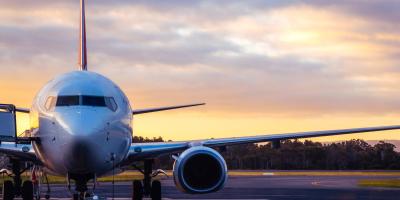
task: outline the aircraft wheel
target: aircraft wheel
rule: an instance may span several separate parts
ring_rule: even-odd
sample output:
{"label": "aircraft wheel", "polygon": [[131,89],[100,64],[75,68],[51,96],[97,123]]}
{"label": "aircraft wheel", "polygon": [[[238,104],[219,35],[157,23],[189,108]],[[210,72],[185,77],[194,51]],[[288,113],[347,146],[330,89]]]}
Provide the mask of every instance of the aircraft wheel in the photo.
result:
{"label": "aircraft wheel", "polygon": [[34,199],[36,200],[40,200],[41,198],[40,193],[35,193],[34,195]]}
{"label": "aircraft wheel", "polygon": [[143,186],[141,181],[137,180],[136,179],[133,183],[133,198],[131,199],[136,200],[142,200],[143,198]]}
{"label": "aircraft wheel", "polygon": [[154,200],[161,200],[162,193],[161,190],[161,182],[159,180],[155,180],[152,182],[151,193],[151,199]]}
{"label": "aircraft wheel", "polygon": [[48,194],[46,194],[45,197],[46,200],[50,199],[50,195]]}
{"label": "aircraft wheel", "polygon": [[23,183],[22,190],[22,199],[25,200],[33,200],[34,197],[33,192],[33,185],[32,181],[26,181]]}
{"label": "aircraft wheel", "polygon": [[3,189],[3,199],[6,200],[13,200],[14,198],[14,189],[13,182],[9,180],[5,181],[4,180]]}

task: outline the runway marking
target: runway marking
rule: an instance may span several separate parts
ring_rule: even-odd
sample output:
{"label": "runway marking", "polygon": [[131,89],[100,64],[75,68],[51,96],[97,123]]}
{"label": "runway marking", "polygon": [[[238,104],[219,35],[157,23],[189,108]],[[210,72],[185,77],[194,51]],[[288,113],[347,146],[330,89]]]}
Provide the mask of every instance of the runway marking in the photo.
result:
{"label": "runway marking", "polygon": [[266,172],[261,175],[266,176],[273,176],[275,174],[271,172]]}
{"label": "runway marking", "polygon": [[321,185],[321,182],[319,181],[314,181],[310,183],[313,185],[317,185],[315,186],[320,185]]}

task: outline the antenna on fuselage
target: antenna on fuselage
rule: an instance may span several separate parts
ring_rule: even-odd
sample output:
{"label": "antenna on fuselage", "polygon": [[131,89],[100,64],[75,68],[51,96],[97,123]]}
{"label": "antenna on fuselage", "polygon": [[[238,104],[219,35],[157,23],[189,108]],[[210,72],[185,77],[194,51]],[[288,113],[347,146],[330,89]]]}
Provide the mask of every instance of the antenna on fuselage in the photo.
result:
{"label": "antenna on fuselage", "polygon": [[79,45],[78,64],[79,70],[83,71],[87,71],[87,56],[86,37],[86,29],[85,10],[85,0],[80,0],[80,22],[79,41]]}

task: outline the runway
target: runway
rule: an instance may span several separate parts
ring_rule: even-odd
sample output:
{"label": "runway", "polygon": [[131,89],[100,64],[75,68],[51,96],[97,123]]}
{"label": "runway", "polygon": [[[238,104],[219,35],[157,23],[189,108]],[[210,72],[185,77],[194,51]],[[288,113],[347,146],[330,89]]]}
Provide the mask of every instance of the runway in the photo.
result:
{"label": "runway", "polygon": [[[358,199],[369,199],[374,200],[378,199],[389,200],[399,199],[400,195],[400,189],[380,188],[367,188],[356,186],[359,179],[399,179],[400,177],[394,176],[230,176],[225,188],[219,192],[203,195],[193,195],[185,194],[177,190],[171,178],[162,179],[163,189],[163,195],[165,199],[263,199],[278,200],[301,199],[313,199],[317,200],[324,199],[343,199],[347,200]],[[114,197],[120,199],[131,199],[131,182],[124,182],[122,183],[116,183]],[[65,185],[52,185],[52,198],[58,199],[71,197]],[[112,187],[111,183],[100,183],[96,191],[97,196],[112,198]]]}

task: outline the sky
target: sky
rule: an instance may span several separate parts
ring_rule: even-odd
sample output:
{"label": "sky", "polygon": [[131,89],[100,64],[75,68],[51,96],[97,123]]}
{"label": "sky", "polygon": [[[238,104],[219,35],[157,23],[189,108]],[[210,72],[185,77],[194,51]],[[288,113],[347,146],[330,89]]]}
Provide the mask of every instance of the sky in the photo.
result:
{"label": "sky", "polygon": [[[317,0],[302,1],[280,0],[202,0],[135,0],[87,0],[88,70],[105,75],[119,85],[127,95],[134,108],[143,108],[203,102],[208,106],[135,116],[133,134],[146,137],[162,136],[166,139],[179,140],[239,136],[400,124],[400,29],[400,0],[339,0],[335,1]],[[77,69],[79,10],[79,0],[0,0],[0,103],[14,103],[22,107],[29,107],[36,93],[44,84],[58,75]],[[391,131],[386,132],[317,138],[316,141],[333,141],[357,138],[371,140],[400,139],[400,133]],[[19,132],[23,131],[29,122],[26,116],[19,115]]]}

